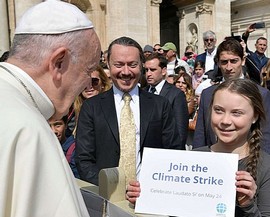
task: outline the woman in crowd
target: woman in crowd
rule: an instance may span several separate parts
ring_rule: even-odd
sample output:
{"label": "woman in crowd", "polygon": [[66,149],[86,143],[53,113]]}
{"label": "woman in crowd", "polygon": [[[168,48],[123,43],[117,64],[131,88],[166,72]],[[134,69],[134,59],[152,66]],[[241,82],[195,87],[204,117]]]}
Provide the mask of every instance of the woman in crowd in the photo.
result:
{"label": "woman in crowd", "polygon": [[77,120],[80,110],[82,104],[84,100],[94,96],[98,94],[106,91],[110,89],[111,86],[110,81],[104,70],[101,66],[98,66],[96,70],[91,73],[92,82],[90,83],[89,84],[79,96],[77,96],[74,102],[74,107],[76,119]]}
{"label": "woman in crowd", "polygon": [[196,105],[195,104],[194,97],[195,99],[194,92],[194,91],[192,87],[191,81],[191,77],[186,73],[178,75],[174,79],[174,85],[178,88],[185,93],[186,97],[186,99],[188,107],[188,111],[190,116],[194,113]]}
{"label": "woman in crowd", "polygon": [[91,73],[91,81],[88,86],[84,89],[80,95],[76,97],[73,106],[75,114],[75,127],[73,131],[71,136],[67,138],[66,142],[62,144],[62,148],[64,152],[72,170],[76,178],[79,178],[79,176],[75,163],[74,157],[75,153],[74,154],[75,146],[75,140],[77,121],[81,107],[84,101],[89,98],[94,96],[102,92],[109,90],[111,86],[110,80],[109,79],[101,66],[98,66],[96,70]]}
{"label": "woman in crowd", "polygon": [[[257,86],[254,82],[248,79],[229,79],[218,86],[214,92],[210,106],[211,120],[211,125],[218,139],[216,143],[209,147],[206,146],[196,149],[196,151],[218,152],[229,153],[234,153],[239,155],[238,170],[236,173],[236,196],[235,217],[251,216],[253,217],[270,216],[270,158],[267,153],[260,149],[260,143],[261,137],[260,124],[261,120],[265,119],[265,114],[261,95]],[[140,194],[140,185],[138,181],[131,181],[127,188],[126,198],[132,203],[135,203],[136,199]]]}
{"label": "woman in crowd", "polygon": [[188,132],[188,136],[187,140],[188,150],[191,150],[192,148],[194,133],[196,126],[198,115],[199,108],[200,102],[200,97],[203,90],[211,86],[212,85],[211,80],[212,79],[206,79],[196,88],[195,93],[195,99],[194,97],[195,105],[196,105],[195,110],[192,116],[189,120]]}

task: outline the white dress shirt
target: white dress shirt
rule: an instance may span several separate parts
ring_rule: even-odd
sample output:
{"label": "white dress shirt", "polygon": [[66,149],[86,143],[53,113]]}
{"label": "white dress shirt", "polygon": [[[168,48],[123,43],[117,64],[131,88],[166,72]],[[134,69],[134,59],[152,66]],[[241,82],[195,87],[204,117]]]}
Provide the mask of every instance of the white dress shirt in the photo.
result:
{"label": "white dress shirt", "polygon": [[209,72],[207,71],[212,70],[214,69],[214,63],[215,65],[214,61],[214,58],[216,54],[217,48],[215,48],[213,52],[211,54],[207,51],[206,50],[206,55],[205,68],[205,72]]}
{"label": "white dress shirt", "polygon": [[[154,93],[154,94],[159,95],[160,95],[160,93],[165,82],[165,80],[163,80],[155,86],[156,90]],[[150,91],[150,90],[152,86],[151,85],[148,91],[149,93]]]}

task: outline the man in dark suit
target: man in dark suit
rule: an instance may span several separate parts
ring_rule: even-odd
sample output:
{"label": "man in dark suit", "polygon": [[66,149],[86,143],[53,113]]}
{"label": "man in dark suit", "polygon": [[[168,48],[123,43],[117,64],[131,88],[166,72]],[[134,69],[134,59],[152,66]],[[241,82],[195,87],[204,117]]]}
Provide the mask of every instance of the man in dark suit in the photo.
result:
{"label": "man in dark suit", "polygon": [[177,128],[170,104],[168,100],[162,97],[151,94],[139,88],[138,84],[141,74],[144,57],[142,49],[138,43],[132,39],[127,37],[122,37],[113,41],[108,48],[108,63],[113,83],[113,88],[106,92],[86,100],[83,105],[79,116],[76,140],[76,161],[81,179],[85,180],[94,184],[98,185],[98,174],[101,169],[115,167],[119,166],[119,162],[122,148],[120,144],[119,132],[120,114],[124,104],[123,95],[127,93],[131,96],[130,106],[134,117],[134,121],[136,129],[136,160],[136,171],[138,176],[140,169],[141,160],[144,147],[181,149]]}
{"label": "man in dark suit", "polygon": [[181,149],[184,151],[188,132],[188,128],[189,116],[185,94],[180,90],[173,85],[168,83],[165,79],[167,73],[166,69],[167,65],[167,61],[165,57],[156,53],[154,53],[146,58],[144,66],[146,75],[146,78],[148,85],[145,89],[149,92],[162,96],[168,99],[172,107],[176,122],[179,133],[179,139],[181,142]]}
{"label": "man in dark suit", "polygon": [[[241,78],[245,79],[242,70],[242,64],[244,60],[244,54],[243,49],[241,45],[237,40],[233,39],[229,39],[222,42],[218,47],[216,56],[218,65],[223,75],[224,80],[235,78]],[[202,93],[200,100],[199,111],[194,137],[193,144],[193,148],[195,148],[208,145],[209,146],[216,143],[216,137],[210,125],[210,115],[209,106],[212,99],[212,94],[218,84],[205,89]],[[261,146],[266,152],[270,153],[270,93],[267,89],[262,87],[258,85],[260,91],[262,96],[265,108],[266,116],[266,120],[262,122],[262,128],[263,140]]]}

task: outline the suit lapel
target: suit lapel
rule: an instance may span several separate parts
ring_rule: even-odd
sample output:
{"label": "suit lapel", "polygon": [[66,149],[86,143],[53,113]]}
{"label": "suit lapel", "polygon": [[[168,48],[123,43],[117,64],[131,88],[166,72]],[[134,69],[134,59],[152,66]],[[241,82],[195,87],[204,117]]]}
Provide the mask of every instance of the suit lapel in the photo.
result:
{"label": "suit lapel", "polygon": [[150,86],[150,85],[145,86],[147,87],[141,88],[147,92],[149,92]]}
{"label": "suit lapel", "polygon": [[145,138],[146,133],[152,114],[153,110],[153,106],[151,106],[153,102],[152,99],[152,94],[150,94],[144,91],[140,90],[139,95],[140,93],[140,146],[142,147],[143,142]]}
{"label": "suit lapel", "polygon": [[159,95],[164,96],[165,97],[168,93],[171,87],[170,88],[170,84],[169,86],[166,80],[163,86]]}
{"label": "suit lapel", "polygon": [[110,90],[103,94],[103,95],[101,98],[101,108],[103,112],[105,119],[107,122],[111,130],[113,135],[118,143],[119,145],[120,143],[119,138],[119,134],[117,117],[115,105],[113,91],[112,87]]}

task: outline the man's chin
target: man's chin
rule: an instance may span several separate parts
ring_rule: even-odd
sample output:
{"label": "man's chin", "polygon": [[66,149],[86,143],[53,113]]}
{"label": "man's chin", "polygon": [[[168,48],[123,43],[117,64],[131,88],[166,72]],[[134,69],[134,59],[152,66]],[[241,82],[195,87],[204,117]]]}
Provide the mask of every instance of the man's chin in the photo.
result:
{"label": "man's chin", "polygon": [[123,82],[117,84],[116,87],[123,92],[128,92],[132,90],[137,84],[138,83],[134,82],[134,79],[133,81]]}
{"label": "man's chin", "polygon": [[134,85],[129,85],[125,86],[123,85],[118,88],[123,92],[130,92],[134,87]]}

